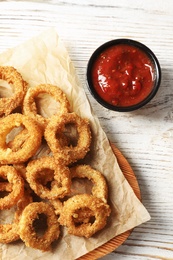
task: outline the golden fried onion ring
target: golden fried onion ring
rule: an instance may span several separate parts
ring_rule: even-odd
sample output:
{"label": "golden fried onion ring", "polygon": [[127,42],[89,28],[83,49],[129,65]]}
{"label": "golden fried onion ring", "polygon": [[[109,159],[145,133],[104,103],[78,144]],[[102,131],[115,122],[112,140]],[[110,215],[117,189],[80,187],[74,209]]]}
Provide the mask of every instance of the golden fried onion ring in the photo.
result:
{"label": "golden fried onion ring", "polygon": [[[71,183],[70,172],[68,167],[62,165],[56,164],[54,158],[52,157],[42,157],[40,158],[39,158],[29,162],[26,168],[26,177],[28,182],[30,186],[38,196],[39,196],[43,199],[52,199],[61,198],[63,197],[70,192]],[[46,187],[46,182],[50,182],[50,187]],[[43,179],[45,183],[42,182]]]}
{"label": "golden fried onion ring", "polygon": [[29,88],[25,96],[23,104],[23,113],[33,118],[44,128],[45,128],[51,117],[50,118],[46,118],[39,114],[38,113],[35,99],[38,98],[39,94],[48,94],[58,103],[60,103],[60,111],[57,112],[57,116],[60,113],[65,113],[70,111],[70,105],[68,100],[65,94],[59,87],[49,84],[41,84],[35,87]]}
{"label": "golden fried onion ring", "polygon": [[[72,113],[61,114],[58,118],[57,116],[52,117],[52,118],[46,128],[44,134],[46,140],[55,158],[59,163],[68,165],[69,164],[75,162],[80,159],[83,159],[89,150],[90,149],[91,137],[91,133],[89,124],[88,120],[84,119],[80,117],[75,113],[74,112]],[[73,124],[75,125],[77,130],[78,136],[77,144],[75,146],[71,145],[63,145],[57,137],[59,135],[65,132],[65,127],[69,124]]]}
{"label": "golden fried onion ring", "polygon": [[[19,224],[19,230],[20,238],[25,242],[26,246],[31,247],[42,250],[43,251],[47,251],[51,249],[51,244],[54,240],[58,239],[60,232],[58,219],[53,210],[52,206],[43,202],[34,202],[27,205],[23,211]],[[40,214],[44,214],[47,218],[47,228],[42,236],[38,235],[34,227],[34,220],[38,219]]]}
{"label": "golden fried onion ring", "polygon": [[[36,122],[32,119],[24,115],[15,113],[17,114],[12,114],[0,120],[1,127],[0,128],[0,163],[3,164],[12,164],[24,162],[26,161],[35,154],[41,143],[42,139],[42,133],[40,128]],[[28,131],[29,136],[25,141],[20,149],[16,151],[14,151],[10,148],[9,148],[7,143],[6,142],[6,137],[11,131],[14,127],[18,127],[20,126],[23,125]]]}
{"label": "golden fried onion ring", "polygon": [[[76,195],[70,198],[66,201],[65,200],[64,205],[60,215],[59,220],[60,224],[66,226],[68,229],[68,233],[77,236],[83,236],[87,238],[91,237],[94,234],[98,231],[104,228],[107,222],[107,219],[110,214],[111,211],[109,205],[105,203],[100,199],[88,194],[79,194],[81,195]],[[91,216],[92,214],[92,222],[89,222],[85,223],[85,221],[79,225],[77,224],[76,226],[76,221],[74,221],[74,219],[78,219],[78,214],[79,210],[82,211],[86,212],[86,210],[90,211],[89,215]]]}
{"label": "golden fried onion ring", "polygon": [[92,195],[101,199],[105,202],[107,202],[108,193],[108,189],[105,177],[98,171],[94,169],[89,165],[78,165],[70,168],[71,176],[72,180],[74,178],[86,178],[90,180],[93,184],[92,191]]}
{"label": "golden fried onion ring", "polygon": [[[94,169],[89,165],[77,165],[70,168],[71,179],[77,178],[86,178],[91,181],[93,185],[91,191],[93,196],[97,197],[101,199],[106,203],[107,201],[108,193],[108,189],[106,180],[104,176],[98,171]],[[82,221],[86,223],[88,222],[92,214],[91,210],[87,209],[80,211],[78,211],[78,218],[73,219],[76,223],[80,223]],[[56,200],[51,200],[51,204],[52,204],[55,210],[56,215],[60,215],[62,208],[63,203],[62,203],[60,199],[54,199]],[[80,190],[79,192],[76,188],[70,192],[67,196],[68,198],[77,194],[81,194]]]}
{"label": "golden fried onion ring", "polygon": [[2,67],[4,66],[0,66],[0,79],[7,81],[8,84],[12,84],[14,88],[14,94],[10,97],[4,97],[0,98],[0,117],[6,116],[10,114],[14,109],[22,105],[23,100],[27,90],[27,84],[23,79],[21,75],[15,68],[8,66]]}
{"label": "golden fried onion ring", "polygon": [[26,179],[26,167],[24,163],[21,163],[17,164],[13,164],[13,166],[18,172],[25,181]]}
{"label": "golden fried onion ring", "polygon": [[4,181],[2,182],[0,182],[0,192],[6,191],[7,192],[11,192],[12,190],[12,184],[8,182]]}
{"label": "golden fried onion ring", "polygon": [[63,203],[59,200],[61,199],[55,199],[53,200],[49,200],[50,203],[53,207],[56,215],[59,216],[61,213],[63,207]]}
{"label": "golden fried onion ring", "polygon": [[[14,216],[13,222],[12,223],[4,224],[0,224],[0,243],[5,243],[5,244],[13,242],[19,239],[20,239],[20,237],[18,231],[18,226],[21,215],[24,209],[28,204],[32,202],[32,198],[26,190],[24,193],[24,194],[21,199],[17,202],[16,206],[17,206]],[[9,185],[6,189],[4,185],[4,191],[9,191]],[[12,189],[11,190],[12,192]]]}
{"label": "golden fried onion ring", "polygon": [[[71,181],[75,178],[86,178],[92,182],[92,187],[91,191],[92,195],[103,200],[103,202],[107,203],[108,192],[108,188],[106,180],[104,176],[98,171],[94,169],[89,165],[77,165],[70,168]],[[75,185],[74,188],[71,186],[71,191],[67,194],[65,198],[56,199],[52,199],[50,202],[53,206],[55,210],[56,215],[60,215],[63,206],[63,202],[69,198],[78,194],[84,193],[85,191],[84,192],[78,189],[78,184],[77,187]],[[90,209],[83,209],[81,212],[80,210],[76,213],[78,214],[78,218],[74,218],[74,222],[78,223],[83,222],[87,223],[90,219],[91,216],[92,218],[92,213]]]}
{"label": "golden fried onion ring", "polygon": [[8,142],[8,146],[11,150],[15,152],[16,151],[17,151],[22,147],[25,142],[26,139],[29,138],[29,134],[27,129],[25,128],[19,132],[15,137],[14,135],[14,139]]}
{"label": "golden fried onion ring", "polygon": [[[18,200],[23,196],[24,190],[24,182],[22,178],[15,168],[12,166],[5,165],[0,167],[0,177],[5,180],[7,179],[8,181],[12,186],[12,191],[6,196],[2,198],[0,198],[0,210],[4,209],[8,209],[10,208],[17,203]],[[0,185],[1,187],[1,182]],[[6,191],[8,191],[7,189]]]}

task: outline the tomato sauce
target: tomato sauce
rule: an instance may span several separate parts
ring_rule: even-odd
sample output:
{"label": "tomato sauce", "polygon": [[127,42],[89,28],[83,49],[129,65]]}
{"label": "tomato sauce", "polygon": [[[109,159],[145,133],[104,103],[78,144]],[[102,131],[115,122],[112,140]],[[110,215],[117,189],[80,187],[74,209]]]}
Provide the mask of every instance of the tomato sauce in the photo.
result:
{"label": "tomato sauce", "polygon": [[140,49],[136,47],[130,45],[124,44],[120,44],[115,46],[110,47],[102,52],[97,58],[93,66],[92,73],[92,81],[95,89],[99,96],[108,103],[118,106],[123,107],[131,106],[136,104],[140,102],[146,98],[152,90],[154,84],[155,77],[154,66],[150,58]]}

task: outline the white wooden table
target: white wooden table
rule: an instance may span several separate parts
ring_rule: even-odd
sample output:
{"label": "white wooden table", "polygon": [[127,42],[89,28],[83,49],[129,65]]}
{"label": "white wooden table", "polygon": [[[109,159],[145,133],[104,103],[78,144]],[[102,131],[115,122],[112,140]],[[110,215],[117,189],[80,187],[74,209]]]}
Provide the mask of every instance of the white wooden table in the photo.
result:
{"label": "white wooden table", "polygon": [[[162,1],[162,0],[153,1],[149,0],[123,0],[119,1],[111,0],[67,0],[63,1],[57,0],[48,0],[44,1],[38,0],[36,1],[0,1],[0,50],[1,52],[26,40],[50,27],[55,27],[58,33],[63,40],[75,65],[77,72],[95,113],[98,117],[104,130],[107,134],[109,139],[119,148],[128,160],[132,167],[137,177],[141,190],[143,203],[151,215],[151,220],[135,229],[125,243],[115,251],[101,259],[110,260],[114,259],[119,260],[173,259],[173,1],[169,0]],[[154,51],[160,62],[162,69],[162,81],[160,89],[155,98],[147,105],[143,108],[135,112],[125,113],[112,112],[100,106],[91,96],[87,88],[85,75],[86,71],[87,61],[92,53],[98,46],[106,41],[124,37],[128,37],[142,42]]]}

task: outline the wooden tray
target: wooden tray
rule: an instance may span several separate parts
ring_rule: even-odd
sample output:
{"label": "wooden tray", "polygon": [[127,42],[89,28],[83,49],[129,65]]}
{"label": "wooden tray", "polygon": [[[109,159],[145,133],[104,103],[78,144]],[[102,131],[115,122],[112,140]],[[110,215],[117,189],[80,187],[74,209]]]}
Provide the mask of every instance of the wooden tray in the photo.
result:
{"label": "wooden tray", "polygon": [[[108,254],[117,248],[122,244],[124,243],[127,238],[128,238],[132,231],[133,230],[131,230],[124,232],[124,233],[117,236],[107,242],[101,246],[86,254],[79,258],[77,259],[80,260],[90,260],[97,259],[106,255],[107,254]],[[133,171],[131,167],[126,159],[123,155],[115,146],[111,144],[111,146],[115,155],[116,156],[120,167],[124,175],[132,188],[133,188],[134,192],[139,199],[141,200],[140,188],[139,187],[137,180]]]}

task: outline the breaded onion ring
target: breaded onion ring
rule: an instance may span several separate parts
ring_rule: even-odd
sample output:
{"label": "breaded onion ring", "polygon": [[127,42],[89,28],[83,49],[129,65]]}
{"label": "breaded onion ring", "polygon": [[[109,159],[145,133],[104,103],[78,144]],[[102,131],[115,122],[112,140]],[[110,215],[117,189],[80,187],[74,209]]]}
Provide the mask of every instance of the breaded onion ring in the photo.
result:
{"label": "breaded onion ring", "polygon": [[[21,215],[24,209],[28,204],[32,202],[32,197],[27,193],[29,192],[25,191],[24,194],[21,199],[17,202],[17,207],[14,216],[13,222],[8,224],[0,224],[0,243],[6,243],[4,244],[10,243],[19,239],[20,239],[19,232],[18,233],[19,226],[18,226]],[[8,187],[7,189],[4,189],[4,191],[8,191]]]}
{"label": "breaded onion ring", "polygon": [[41,84],[35,87],[29,88],[24,99],[23,106],[23,113],[33,118],[44,128],[45,128],[51,117],[50,118],[46,118],[40,115],[37,110],[36,98],[38,98],[39,94],[48,94],[58,103],[60,103],[60,108],[58,112],[57,110],[57,115],[60,113],[65,113],[70,111],[70,105],[68,100],[65,94],[59,87],[49,84]]}
{"label": "breaded onion ring", "polygon": [[0,98],[0,117],[6,116],[10,114],[16,108],[22,105],[23,100],[27,90],[27,84],[23,79],[21,75],[15,68],[8,66],[2,67],[4,66],[0,66],[0,79],[7,81],[8,84],[12,84],[14,88],[14,94],[10,97],[4,97]]}
{"label": "breaded onion ring", "polygon": [[[32,119],[24,115],[15,113],[17,114],[12,114],[0,120],[0,163],[3,164],[12,164],[24,162],[26,161],[35,154],[41,143],[42,137],[42,132],[40,128],[36,122]],[[18,127],[21,126],[21,125],[25,127],[28,131],[29,136],[25,141],[20,149],[16,151],[14,151],[8,147],[8,145],[6,142],[6,137],[11,131],[14,127]]]}
{"label": "breaded onion ring", "polygon": [[[109,205],[105,203],[100,199],[88,194],[81,194],[72,197],[65,201],[59,219],[60,224],[65,226],[68,228],[68,232],[71,234],[78,236],[83,236],[87,238],[91,237],[94,234],[98,231],[104,228],[107,222],[107,219],[110,214],[111,211]],[[85,223],[85,221],[81,223],[79,224],[81,225],[76,225],[76,221],[74,221],[74,219],[78,219],[79,215],[78,214],[79,210],[82,211],[83,209],[85,213],[87,209],[91,218],[92,215],[92,221],[90,222]]]}
{"label": "breaded onion ring", "polygon": [[[55,158],[59,163],[68,165],[69,164],[75,162],[80,159],[83,159],[89,150],[90,149],[91,137],[91,133],[89,124],[88,120],[84,119],[83,119],[73,112],[74,113],[70,113],[62,114],[58,117],[56,116],[52,117],[52,118],[46,128],[44,134],[46,140]],[[78,134],[77,143],[76,145],[63,145],[57,137],[59,135],[64,133],[65,136],[65,128],[67,124],[71,124],[75,126]]]}
{"label": "breaded onion ring", "polygon": [[8,143],[8,147],[14,152],[18,151],[23,145],[24,144],[26,139],[29,138],[29,134],[27,129],[25,128],[15,136],[14,139],[9,142]]}
{"label": "breaded onion ring", "polygon": [[90,209],[86,207],[86,209],[84,206],[84,208],[77,210],[76,211],[74,216],[73,217],[73,218],[75,225],[81,225],[82,223],[84,224],[89,223],[93,222],[92,221],[93,218],[94,220],[93,213]]}
{"label": "breaded onion ring", "polygon": [[101,199],[105,202],[107,202],[108,193],[108,189],[105,177],[98,171],[92,168],[91,166],[87,165],[78,165],[70,168],[71,176],[72,180],[74,178],[86,178],[90,180],[93,184],[92,191],[92,195]]}
{"label": "breaded onion ring", "polygon": [[[24,210],[21,217],[19,225],[19,230],[20,238],[25,242],[26,246],[38,249],[43,251],[47,251],[51,249],[51,244],[53,241],[58,239],[60,232],[58,219],[53,210],[52,206],[43,202],[33,202],[28,205]],[[34,220],[39,219],[39,215],[40,215],[43,214],[47,217],[47,228],[43,235],[42,236],[38,235],[34,227]]]}
{"label": "breaded onion ring", "polygon": [[53,206],[55,213],[55,214],[59,216],[61,213],[63,207],[63,203],[59,200],[61,199],[56,199],[52,200],[49,200],[50,204]]}
{"label": "breaded onion ring", "polygon": [[[65,166],[61,165],[55,163],[55,161],[53,157],[42,157],[35,160],[29,162],[26,168],[26,177],[28,182],[30,186],[34,191],[37,195],[44,199],[52,199],[61,198],[68,194],[70,191],[71,181],[69,168]],[[49,182],[50,183],[49,187],[46,186],[47,182]]]}
{"label": "breaded onion ring", "polygon": [[11,192],[12,190],[12,184],[8,182],[2,181],[4,182],[0,182],[0,191],[1,191],[4,192],[2,191]]}
{"label": "breaded onion ring", "polygon": [[12,191],[6,196],[2,198],[0,198],[0,210],[3,209],[8,209],[10,208],[17,203],[18,200],[23,196],[24,190],[24,182],[22,178],[15,168],[11,166],[6,165],[0,167],[0,177],[6,180],[7,179],[12,186]]}
{"label": "breaded onion ring", "polygon": [[19,163],[21,164],[14,164],[13,166],[18,172],[25,181],[26,179],[26,167],[24,163]]}
{"label": "breaded onion ring", "polygon": [[[78,178],[85,178],[89,179],[92,183],[92,189],[91,191],[93,196],[97,197],[101,199],[106,203],[107,201],[108,193],[108,189],[106,180],[104,176],[98,171],[92,168],[91,166],[87,165],[77,165],[75,166],[70,168],[71,179]],[[80,211],[78,211],[78,217],[73,220],[77,223],[83,222],[87,223],[90,219],[91,215],[91,210],[87,209]],[[54,199],[56,200],[51,200],[51,203],[53,206],[57,215],[60,215],[62,208],[63,203],[58,199]],[[68,198],[77,194],[81,194],[82,193],[75,188],[74,190],[72,187],[72,191],[67,195]]]}

